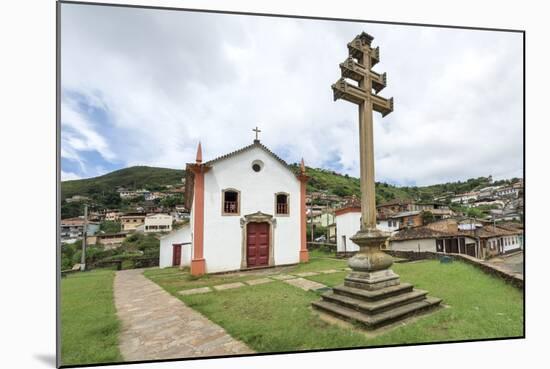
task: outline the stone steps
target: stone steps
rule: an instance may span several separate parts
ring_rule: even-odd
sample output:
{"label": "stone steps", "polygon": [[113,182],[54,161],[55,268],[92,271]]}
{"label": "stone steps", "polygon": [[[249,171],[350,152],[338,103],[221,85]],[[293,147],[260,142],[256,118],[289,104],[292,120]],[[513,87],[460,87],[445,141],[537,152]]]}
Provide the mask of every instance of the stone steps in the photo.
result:
{"label": "stone steps", "polygon": [[405,305],[425,299],[428,292],[426,291],[416,289],[409,292],[402,293],[397,295],[380,300],[368,301],[336,293],[331,291],[326,293],[321,296],[324,301],[337,304],[347,308],[359,311],[369,315],[374,315]]}
{"label": "stone steps", "polygon": [[364,289],[343,285],[337,286],[333,288],[335,294],[342,295],[350,297],[357,299],[368,301],[373,301],[385,299],[394,296],[401,294],[406,293],[413,291],[413,285],[408,283],[401,283],[401,284],[380,289],[376,290],[370,290]]}
{"label": "stone steps", "polygon": [[418,301],[411,302],[377,314],[370,314],[347,307],[343,306],[338,303],[323,300],[313,302],[312,306],[318,310],[349,322],[359,324],[365,328],[370,329],[377,328],[395,322],[399,320],[439,306],[441,299],[432,297],[428,297]]}

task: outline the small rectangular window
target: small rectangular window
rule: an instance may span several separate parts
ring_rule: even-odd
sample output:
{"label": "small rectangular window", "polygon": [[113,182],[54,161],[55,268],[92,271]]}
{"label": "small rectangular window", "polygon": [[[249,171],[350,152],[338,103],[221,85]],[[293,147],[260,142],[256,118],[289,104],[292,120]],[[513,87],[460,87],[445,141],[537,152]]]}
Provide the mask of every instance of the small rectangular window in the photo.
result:
{"label": "small rectangular window", "polygon": [[239,192],[235,190],[224,190],[222,194],[222,198],[223,214],[239,214]]}
{"label": "small rectangular window", "polygon": [[288,215],[289,213],[289,195],[287,194],[280,193],[275,195],[275,203],[276,208],[275,211],[276,215]]}

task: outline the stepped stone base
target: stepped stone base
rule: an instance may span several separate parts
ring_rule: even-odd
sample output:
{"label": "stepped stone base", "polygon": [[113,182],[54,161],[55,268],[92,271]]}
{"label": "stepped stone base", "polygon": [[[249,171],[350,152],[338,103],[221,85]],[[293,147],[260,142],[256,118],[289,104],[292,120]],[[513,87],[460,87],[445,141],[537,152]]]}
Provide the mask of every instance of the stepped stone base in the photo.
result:
{"label": "stepped stone base", "polygon": [[415,289],[408,283],[400,283],[399,276],[389,269],[373,272],[353,272],[345,278],[344,284],[336,287],[322,295],[322,299],[312,303],[313,308],[348,322],[357,324],[367,329],[375,329],[422,312],[438,307],[442,300],[434,297],[427,297],[427,291]]}

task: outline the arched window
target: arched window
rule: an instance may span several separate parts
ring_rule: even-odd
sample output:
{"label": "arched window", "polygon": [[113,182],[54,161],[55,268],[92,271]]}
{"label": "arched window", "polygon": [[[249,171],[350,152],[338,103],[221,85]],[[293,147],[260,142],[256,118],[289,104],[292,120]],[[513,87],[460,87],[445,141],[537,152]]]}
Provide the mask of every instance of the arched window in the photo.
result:
{"label": "arched window", "polygon": [[276,194],[275,195],[275,214],[278,215],[289,215],[289,195],[286,193],[278,193]]}
{"label": "arched window", "polygon": [[222,191],[222,215],[239,215],[240,211],[240,192],[234,189],[226,189]]}

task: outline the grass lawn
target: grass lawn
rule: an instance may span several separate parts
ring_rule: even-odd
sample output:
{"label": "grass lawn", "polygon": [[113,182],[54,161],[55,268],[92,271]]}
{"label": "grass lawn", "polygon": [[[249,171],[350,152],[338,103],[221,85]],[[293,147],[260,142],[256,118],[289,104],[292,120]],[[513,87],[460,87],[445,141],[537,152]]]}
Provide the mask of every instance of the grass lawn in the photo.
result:
{"label": "grass lawn", "polygon": [[227,283],[238,282],[260,278],[256,275],[252,275],[238,276],[233,274],[205,275],[198,278],[191,275],[188,268],[180,270],[178,267],[160,269],[156,268],[152,269],[148,269],[144,271],[144,275],[167,290],[171,293],[187,289],[191,289]]}
{"label": "grass lawn", "polygon": [[[254,286],[248,286],[232,290],[211,292],[206,294],[183,296],[176,293],[190,283],[195,287],[220,283],[211,276],[193,280],[185,272],[169,269],[147,271],[146,275],[175,296],[223,327],[234,337],[241,340],[258,352],[296,351],[300,350],[439,341],[521,336],[523,332],[523,297],[520,291],[496,278],[487,275],[469,265],[458,262],[443,265],[435,260],[411,263],[394,264],[393,269],[401,276],[401,281],[413,283],[417,288],[429,290],[430,295],[443,298],[445,304],[451,306],[414,322],[387,332],[373,338],[367,338],[360,330],[342,328],[327,324],[311,312],[310,303],[320,298],[316,293],[304,291],[280,281]],[[327,258],[322,255],[313,254],[310,263],[297,266],[283,273],[342,268],[346,266],[346,261]],[[335,273],[306,277],[330,286],[341,284],[347,272]],[[235,281],[243,278],[226,276],[223,283]]]}
{"label": "grass lawn", "polygon": [[78,364],[86,364],[119,361],[123,360],[118,348],[118,334],[120,325],[116,313],[113,294],[113,281],[115,272],[111,270],[96,270],[88,272],[72,274],[61,280],[61,361],[63,365]]}
{"label": "grass lawn", "polygon": [[309,254],[310,259],[308,263],[301,263],[293,267],[288,270],[289,273],[299,273],[304,272],[325,270],[332,269],[341,269],[347,267],[347,259],[338,259],[331,255],[333,254],[326,253],[316,250],[312,250]]}
{"label": "grass lawn", "polygon": [[[180,269],[176,267],[172,268],[154,269],[149,269],[144,272],[145,276],[157,283],[167,290],[172,293],[183,290],[203,287],[226,283],[241,282],[248,280],[262,278],[256,274],[241,275],[231,274],[205,275],[198,278],[191,276],[188,268]],[[315,271],[333,269],[341,269],[347,267],[347,261],[334,258],[329,254],[314,250],[310,254],[310,261],[307,263],[303,263],[292,266],[282,268],[280,273],[299,273],[309,271]]]}
{"label": "grass lawn", "polygon": [[[470,265],[460,262],[449,264],[442,264],[434,260],[410,263],[396,263],[391,267],[401,278],[401,282],[411,282],[416,288],[428,290],[430,295],[442,298],[444,304],[451,306],[412,324],[398,328],[373,339],[369,343],[374,345],[474,339],[523,336],[523,294],[516,288],[506,284],[502,280],[488,275]],[[314,276],[306,278],[331,286],[340,284],[347,273],[334,273],[334,274]]]}

